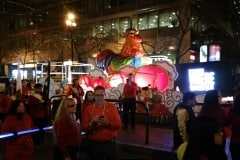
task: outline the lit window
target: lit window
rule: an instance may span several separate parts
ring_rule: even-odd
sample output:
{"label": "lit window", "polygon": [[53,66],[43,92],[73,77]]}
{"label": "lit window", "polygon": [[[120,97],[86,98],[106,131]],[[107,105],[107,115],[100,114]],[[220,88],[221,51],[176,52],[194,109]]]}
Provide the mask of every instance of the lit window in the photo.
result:
{"label": "lit window", "polygon": [[153,12],[155,13],[151,13],[149,16],[149,28],[157,28],[158,26],[158,17],[157,12]]}
{"label": "lit window", "polygon": [[178,26],[179,24],[177,17],[175,12],[165,12],[167,13],[162,13],[159,15],[160,23],[160,27],[166,27],[170,28]]}
{"label": "lit window", "polygon": [[149,29],[148,28],[148,18],[146,14],[145,16],[139,17],[139,24],[138,22],[139,26],[139,30]]}
{"label": "lit window", "polygon": [[118,20],[113,20],[111,23],[111,29],[112,31],[116,31],[116,34],[118,32],[119,24],[118,25]]}
{"label": "lit window", "polygon": [[120,29],[120,33],[123,34],[125,33],[126,29],[130,28],[129,27],[129,19],[127,18],[122,18],[124,19],[120,19],[120,27],[119,25]]}

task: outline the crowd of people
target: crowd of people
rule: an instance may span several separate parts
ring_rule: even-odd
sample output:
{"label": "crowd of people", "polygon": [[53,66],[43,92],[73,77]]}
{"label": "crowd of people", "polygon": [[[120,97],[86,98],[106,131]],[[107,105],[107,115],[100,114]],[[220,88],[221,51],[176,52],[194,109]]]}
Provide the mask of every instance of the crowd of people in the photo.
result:
{"label": "crowd of people", "polygon": [[[115,160],[119,159],[118,149],[116,141],[117,133],[123,123],[123,129],[127,129],[130,124],[132,129],[135,129],[136,100],[136,94],[138,90],[138,85],[133,81],[133,76],[130,72],[122,93],[121,98],[123,101],[123,112],[121,117],[117,108],[114,104],[110,103],[105,100],[105,88],[101,86],[97,86],[92,90],[84,91],[75,78],[66,97],[62,97],[53,118],[50,117],[50,102],[44,91],[45,85],[37,83],[29,87],[27,81],[23,79],[22,92],[17,91],[14,83],[10,83],[5,94],[0,99],[0,133],[14,133],[13,138],[7,139],[6,143],[5,160],[29,160],[33,153],[34,146],[38,147],[43,144],[45,137],[45,132],[42,128],[49,124],[53,125],[53,137],[54,141],[53,156],[55,160],[77,160],[79,155],[78,153],[83,140],[87,139],[88,151],[92,160]],[[221,106],[221,102],[222,96],[220,91],[216,90],[209,90],[206,93],[201,111],[198,116],[193,112],[193,108],[197,103],[195,94],[191,92],[184,93],[182,100],[175,108],[173,112],[173,136],[174,148],[177,152],[178,160],[227,160],[227,156],[225,151],[226,143],[226,137],[230,138],[230,149],[232,160],[240,160],[240,155],[238,149],[240,145],[240,94],[234,97],[233,107],[226,112]],[[18,131],[32,129],[37,127],[41,131],[31,134],[16,135]],[[80,132],[86,133],[84,139]],[[130,122],[129,124],[128,117],[130,112]]]}
{"label": "crowd of people", "polygon": [[[174,147],[177,151],[178,157],[179,160],[228,160],[229,156],[234,160],[240,160],[240,155],[237,148],[240,146],[240,120],[240,103],[239,105],[240,99],[239,95],[235,96],[233,106],[230,110],[222,107],[221,104],[222,96],[220,91],[216,90],[210,90],[206,92],[203,104],[200,113],[196,116],[193,111],[193,108],[196,104],[196,96],[194,93],[188,92],[183,95],[183,102],[177,105],[174,110],[173,119],[174,123],[173,128],[173,133]],[[226,143],[226,138],[230,138],[230,147],[228,148],[230,151],[230,155],[227,154],[226,149],[228,146]]]}
{"label": "crowd of people", "polygon": [[[94,87],[94,90],[89,90],[85,94],[77,79],[75,79],[66,96],[62,97],[53,118],[50,117],[51,103],[44,91],[47,90],[44,85],[37,83],[30,87],[29,88],[23,79],[22,92],[16,90],[16,85],[12,81],[5,95],[1,96],[0,102],[0,133],[14,133],[13,138],[7,139],[6,142],[6,151],[4,155],[6,160],[29,160],[32,156],[34,147],[41,147],[45,139],[45,132],[42,128],[48,125],[53,125],[53,137],[54,141],[53,156],[55,160],[77,160],[80,145],[82,142],[82,137],[81,132],[85,131],[87,133],[88,149],[90,157],[94,160],[97,159],[108,160],[117,160],[119,156],[116,142],[117,130],[121,128],[121,119],[117,107],[113,104],[105,101],[105,88],[101,86]],[[28,134],[18,135],[18,131],[33,129],[36,128],[40,128],[39,132]]]}

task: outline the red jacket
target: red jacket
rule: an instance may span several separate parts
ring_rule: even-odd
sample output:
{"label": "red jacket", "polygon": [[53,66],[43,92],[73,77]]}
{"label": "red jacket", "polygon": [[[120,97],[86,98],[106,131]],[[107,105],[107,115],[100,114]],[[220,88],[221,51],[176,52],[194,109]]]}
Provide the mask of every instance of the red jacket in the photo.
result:
{"label": "red jacket", "polygon": [[67,117],[63,117],[55,121],[54,126],[54,130],[56,142],[57,146],[58,146],[65,157],[68,157],[69,155],[69,146],[76,146],[80,145],[81,141],[80,130],[80,125],[74,120],[69,116]]}
{"label": "red jacket", "polygon": [[0,96],[0,113],[2,113],[7,114],[12,102],[12,100],[9,96],[3,95],[5,96]]}
{"label": "red jacket", "polygon": [[30,95],[28,99],[27,109],[29,114],[33,120],[37,119],[41,119],[46,117],[47,115],[48,110],[47,107],[49,106],[46,106],[37,98],[32,95]]}
{"label": "red jacket", "polygon": [[85,116],[84,115],[84,113],[86,109],[89,105],[93,104],[95,102],[83,102],[81,105],[81,117]]}
{"label": "red jacket", "polygon": [[76,87],[72,86],[71,91],[72,97],[77,99],[78,104],[81,104],[82,103],[82,99],[84,95],[84,91],[82,87],[80,85],[76,86],[74,86]]}
{"label": "red jacket", "polygon": [[27,86],[22,86],[22,93],[23,97],[28,96],[28,94],[30,90]]}
{"label": "red jacket", "polygon": [[[89,105],[85,110],[84,113],[82,124],[83,129],[87,131],[89,140],[98,141],[106,141],[115,138],[117,135],[117,131],[121,126],[121,119],[119,115],[118,111],[115,105],[107,102],[104,102],[104,105],[102,106],[101,107],[94,104]],[[110,125],[104,128],[103,128],[96,130],[89,125],[93,117],[98,116],[99,116],[102,115],[110,122]]]}
{"label": "red jacket", "polygon": [[[5,160],[29,160],[33,152],[33,143],[31,134],[24,134],[26,135],[22,135],[15,137],[11,138],[8,140],[7,141],[5,155]],[[9,115],[5,120],[2,127],[2,132],[5,133],[14,132],[31,129],[33,127],[33,123],[31,117],[25,114],[22,120],[16,119],[18,118],[14,115]]]}
{"label": "red jacket", "polygon": [[131,84],[126,84],[124,85],[123,94],[123,98],[135,98],[136,96],[136,95],[138,88],[137,84],[135,82],[131,82]]}
{"label": "red jacket", "polygon": [[231,138],[231,143],[238,144],[240,144],[240,114],[235,112],[234,110],[230,110],[229,115],[229,119],[231,126],[232,131]]}

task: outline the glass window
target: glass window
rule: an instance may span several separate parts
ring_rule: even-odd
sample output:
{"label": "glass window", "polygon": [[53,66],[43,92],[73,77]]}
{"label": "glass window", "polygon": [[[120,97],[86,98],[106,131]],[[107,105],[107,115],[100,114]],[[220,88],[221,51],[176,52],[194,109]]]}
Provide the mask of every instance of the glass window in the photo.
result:
{"label": "glass window", "polygon": [[110,32],[111,28],[111,21],[105,21],[104,24],[104,28],[103,29],[105,34],[108,34]]}
{"label": "glass window", "polygon": [[164,13],[161,13],[159,16],[160,22],[159,26],[162,27],[168,27],[170,28],[178,26],[179,24],[177,17],[175,12],[168,12]]}
{"label": "glass window", "polygon": [[97,36],[96,35],[103,32],[103,25],[99,23],[93,26],[93,36]]}
{"label": "glass window", "polygon": [[158,13],[156,12],[152,13],[150,13],[149,16],[149,29],[152,28],[157,28],[158,26]]}
{"label": "glass window", "polygon": [[116,35],[117,37],[119,30],[119,24],[117,19],[113,20],[111,22],[111,33],[112,35]]}
{"label": "glass window", "polygon": [[148,29],[148,16],[146,15],[144,16],[140,16],[138,19],[139,30],[143,30]]}
{"label": "glass window", "polygon": [[112,20],[111,25],[111,29],[114,30],[118,30],[119,25],[118,24],[118,20]]}
{"label": "glass window", "polygon": [[128,29],[130,27],[129,23],[129,19],[127,18],[124,18],[120,19],[120,23],[119,21],[120,24],[119,28],[120,26],[120,34],[124,34],[127,28]]}
{"label": "glass window", "polygon": [[135,18],[132,18],[132,28],[138,29],[138,24],[136,16]]}

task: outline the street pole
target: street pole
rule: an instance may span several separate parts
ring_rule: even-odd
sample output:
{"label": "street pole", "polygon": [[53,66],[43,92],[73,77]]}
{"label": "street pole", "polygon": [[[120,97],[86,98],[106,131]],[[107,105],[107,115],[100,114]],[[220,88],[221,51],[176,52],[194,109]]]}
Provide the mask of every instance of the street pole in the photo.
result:
{"label": "street pole", "polygon": [[67,27],[68,26],[70,30],[71,45],[71,57],[72,63],[73,65],[74,57],[74,41],[73,37],[74,39],[73,34],[73,30],[75,26],[76,28],[77,23],[76,25],[75,19],[75,15],[73,13],[69,12],[67,16],[66,23]]}

